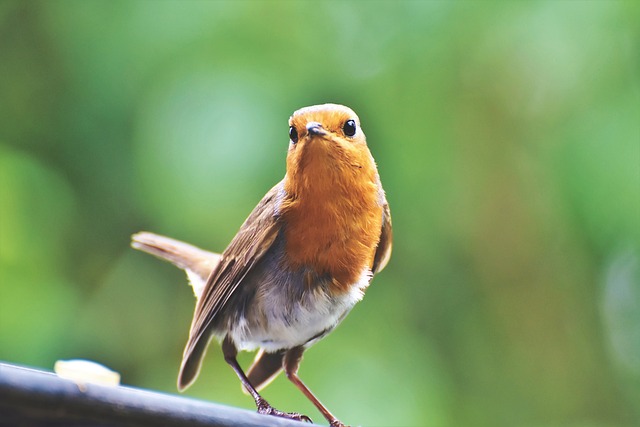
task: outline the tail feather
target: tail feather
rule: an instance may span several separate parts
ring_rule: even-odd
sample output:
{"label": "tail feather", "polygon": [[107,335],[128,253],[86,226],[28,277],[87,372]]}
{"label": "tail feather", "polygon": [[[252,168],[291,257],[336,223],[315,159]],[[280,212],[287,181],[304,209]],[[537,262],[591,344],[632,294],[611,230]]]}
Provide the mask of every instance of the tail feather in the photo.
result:
{"label": "tail feather", "polygon": [[[247,372],[247,376],[251,384],[259,391],[271,383],[283,369],[283,359],[286,351],[279,351],[275,353],[267,353],[261,349],[257,354],[251,366]],[[244,393],[248,392],[243,388]]]}
{"label": "tail feather", "polygon": [[199,297],[210,273],[218,263],[221,257],[219,254],[203,250],[195,246],[167,237],[148,232],[140,232],[132,236],[131,246],[136,249],[153,255],[163,260],[170,262],[187,273],[187,275],[197,297]]}

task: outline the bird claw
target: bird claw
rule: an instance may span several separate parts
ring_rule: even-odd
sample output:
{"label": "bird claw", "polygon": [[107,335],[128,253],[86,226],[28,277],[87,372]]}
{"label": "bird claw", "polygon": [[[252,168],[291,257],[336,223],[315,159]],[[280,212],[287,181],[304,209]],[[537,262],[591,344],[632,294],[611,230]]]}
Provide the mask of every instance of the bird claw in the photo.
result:
{"label": "bird claw", "polygon": [[338,420],[334,420],[330,422],[330,427],[350,427],[348,426],[347,426]]}
{"label": "bird claw", "polygon": [[[264,415],[269,415],[274,416],[300,421],[311,423],[314,422],[308,416],[298,413],[289,413],[278,410],[274,408],[269,404],[265,401],[259,403],[257,408],[257,412]],[[339,426],[343,426],[340,423]]]}

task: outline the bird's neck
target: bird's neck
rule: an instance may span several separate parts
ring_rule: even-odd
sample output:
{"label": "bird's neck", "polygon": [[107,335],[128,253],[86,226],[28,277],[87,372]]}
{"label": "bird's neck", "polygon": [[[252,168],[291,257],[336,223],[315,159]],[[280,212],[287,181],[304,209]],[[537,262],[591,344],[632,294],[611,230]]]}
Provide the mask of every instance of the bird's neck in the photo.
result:
{"label": "bird's neck", "polygon": [[336,291],[348,291],[351,285],[357,282],[366,268],[370,268],[379,239],[382,219],[381,193],[376,168],[369,154],[357,164],[340,164],[315,161],[293,171],[288,171],[284,184],[287,196],[283,204],[281,214],[285,224],[286,249],[288,258],[294,268],[298,267],[313,268],[318,275],[330,275]]}

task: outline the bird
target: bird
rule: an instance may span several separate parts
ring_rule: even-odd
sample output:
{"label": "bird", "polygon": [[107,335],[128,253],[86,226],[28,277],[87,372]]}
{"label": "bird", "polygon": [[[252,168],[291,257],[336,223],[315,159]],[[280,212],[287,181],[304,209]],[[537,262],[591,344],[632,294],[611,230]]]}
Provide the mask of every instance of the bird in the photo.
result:
{"label": "bird", "polygon": [[[359,118],[351,108],[336,104],[322,104],[299,109],[290,116],[285,176],[259,202],[222,253],[209,252],[183,242],[148,232],[133,235],[132,246],[168,261],[185,270],[197,298],[195,310],[178,377],[178,390],[183,391],[195,381],[210,341],[215,338],[220,343],[224,359],[236,373],[245,392],[252,395],[259,413],[310,422],[310,418],[299,413],[278,411],[259,394],[281,371],[311,401],[332,427],[346,426],[328,410],[299,377],[298,372],[304,352],[332,331],[363,297],[374,275],[384,269],[391,257],[392,239],[391,214],[375,161],[369,150]],[[251,367],[245,372],[237,361],[238,351],[256,351]]]}

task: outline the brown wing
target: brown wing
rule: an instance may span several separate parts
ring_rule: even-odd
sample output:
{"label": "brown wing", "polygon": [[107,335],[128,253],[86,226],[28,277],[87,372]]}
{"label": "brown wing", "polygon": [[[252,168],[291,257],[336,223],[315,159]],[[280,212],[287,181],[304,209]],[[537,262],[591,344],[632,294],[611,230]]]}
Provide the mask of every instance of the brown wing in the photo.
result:
{"label": "brown wing", "polygon": [[223,253],[219,263],[208,279],[201,297],[196,306],[189,337],[184,353],[178,381],[178,388],[182,390],[190,385],[198,374],[203,356],[210,338],[209,327],[219,314],[227,302],[241,283],[246,275],[263,256],[273,243],[280,229],[280,225],[276,215],[278,197],[282,187],[280,183],[271,189],[264,197],[249,216],[227,248]]}
{"label": "brown wing", "polygon": [[374,262],[372,267],[372,271],[374,274],[382,270],[387,264],[390,258],[392,249],[392,237],[393,239],[392,231],[391,216],[389,206],[385,202],[383,209],[383,219],[380,240],[378,244],[374,258]]}

